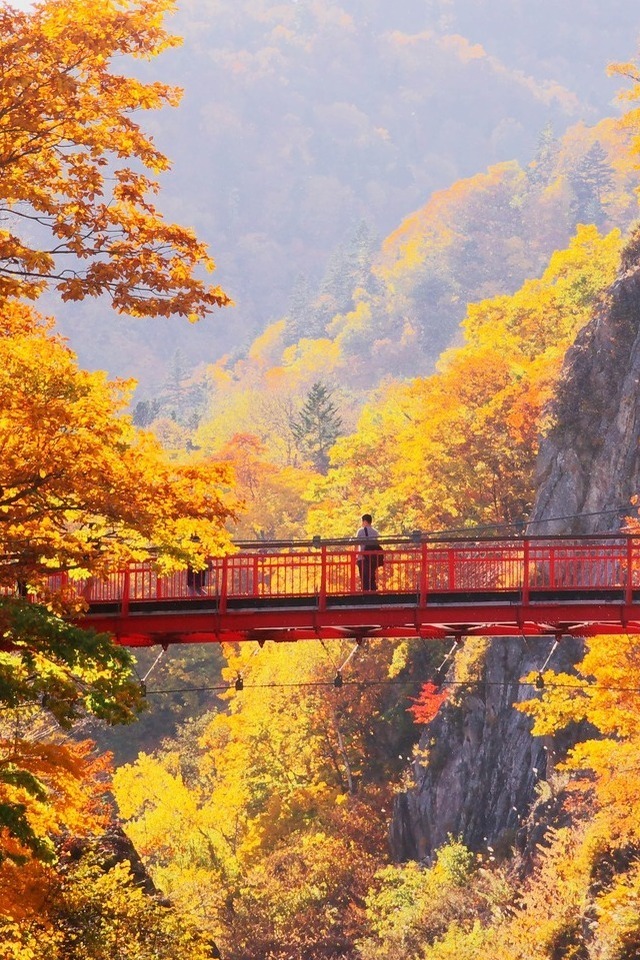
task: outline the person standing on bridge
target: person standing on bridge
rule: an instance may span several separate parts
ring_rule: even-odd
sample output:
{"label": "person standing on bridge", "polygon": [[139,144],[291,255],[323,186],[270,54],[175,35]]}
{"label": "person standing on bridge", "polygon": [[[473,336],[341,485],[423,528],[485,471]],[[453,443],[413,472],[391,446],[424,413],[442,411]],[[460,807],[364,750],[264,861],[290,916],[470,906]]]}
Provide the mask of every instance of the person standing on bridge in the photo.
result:
{"label": "person standing on bridge", "polygon": [[359,555],[356,561],[359,571],[363,591],[377,591],[377,568],[383,564],[383,552],[378,539],[380,534],[372,525],[372,515],[363,513],[361,520],[361,525],[356,534],[356,538],[359,543]]}
{"label": "person standing on bridge", "polygon": [[[187,568],[187,584],[189,596],[204,596],[207,576],[207,569],[206,565],[195,568],[190,565]],[[195,534],[191,536],[191,541],[199,543],[199,538]]]}

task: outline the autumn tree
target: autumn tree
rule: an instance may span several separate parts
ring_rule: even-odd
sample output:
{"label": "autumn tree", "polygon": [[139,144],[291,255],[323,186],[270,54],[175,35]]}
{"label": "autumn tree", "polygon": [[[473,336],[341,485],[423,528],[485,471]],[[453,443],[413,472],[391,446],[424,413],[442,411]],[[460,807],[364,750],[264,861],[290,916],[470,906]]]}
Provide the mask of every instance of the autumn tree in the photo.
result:
{"label": "autumn tree", "polygon": [[[41,890],[54,879],[60,838],[103,828],[106,781],[99,761],[65,734],[87,718],[112,724],[131,721],[144,705],[140,683],[134,678],[132,658],[106,635],[78,629],[72,621],[85,602],[73,579],[97,579],[133,558],[153,557],[162,570],[229,549],[225,522],[233,515],[229,471],[210,462],[180,465],[170,461],[155,437],[136,429],[125,412],[133,385],[80,369],[71,350],[25,302],[53,286],[65,301],[107,294],[116,310],[138,316],[184,315],[194,320],[229,300],[223,292],[204,283],[198,273],[214,267],[204,247],[190,230],[165,222],[150,201],[158,186],[153,177],[169,165],[134,119],[136,112],[178,102],[178,92],[161,83],[143,83],[114,71],[114,62],[124,56],[150,58],[175,42],[161,26],[169,2],[38,3],[28,15],[5,4],[0,9],[0,365],[0,635],[0,935],[12,958],[68,956],[78,935],[47,915]],[[122,957],[105,926],[103,939]],[[123,922],[115,940],[125,938]],[[120,903],[128,898],[121,882]]]}
{"label": "autumn tree", "polygon": [[[121,813],[127,821],[127,832],[148,865],[155,882],[179,904],[192,906],[202,923],[227,950],[243,960],[297,956],[320,958],[344,953],[362,931],[364,896],[385,848],[390,785],[417,734],[405,711],[404,692],[417,689],[411,671],[424,666],[422,644],[398,667],[393,684],[385,685],[398,648],[384,640],[360,648],[341,642],[326,644],[268,644],[258,650],[247,644],[226,650],[227,708],[184,726],[179,739],[117,771],[113,784]],[[335,685],[335,676],[342,665],[343,685]],[[238,674],[243,678],[243,689],[234,689]]]}
{"label": "autumn tree", "polygon": [[619,121],[620,125],[624,128],[631,131],[634,137],[631,152],[636,159],[640,151],[640,142],[638,138],[640,131],[640,106],[633,106],[640,101],[640,58],[631,61],[614,63],[609,65],[608,71],[610,75],[622,77],[625,85],[618,95],[618,99],[623,103],[631,104]]}
{"label": "autumn tree", "polygon": [[[538,679],[536,698],[518,704],[518,709],[533,717],[533,735],[557,738],[574,746],[557,750],[550,782],[541,788],[543,798],[558,810],[565,824],[561,829],[550,829],[533,872],[511,921],[490,932],[491,954],[498,957],[506,955],[506,943],[537,944],[544,955],[633,957],[640,945],[638,853],[640,849],[637,809],[640,798],[640,726],[638,722],[637,698],[640,680],[638,637],[629,636],[596,636],[588,638],[584,657],[571,673],[556,673],[551,666]],[[562,897],[549,893],[561,889]],[[535,678],[531,676],[522,679],[531,683]]]}
{"label": "autumn tree", "polygon": [[367,907],[370,935],[359,944],[359,956],[366,960],[382,960],[389,956],[402,960],[413,960],[421,955],[426,946],[444,933],[452,922],[465,922],[477,912],[480,902],[472,886],[476,867],[473,855],[461,842],[451,837],[437,852],[435,862],[429,869],[412,862],[402,866],[388,866],[379,871],[367,897]]}
{"label": "autumn tree", "polygon": [[[0,584],[5,594],[0,612],[3,641],[0,657],[0,703],[18,716],[44,715],[53,728],[68,728],[87,715],[112,723],[132,720],[143,704],[139,684],[132,678],[131,657],[106,637],[77,629],[69,620],[82,602],[78,590],[66,590],[66,578],[96,577],[132,558],[154,555],[160,565],[184,565],[195,554],[191,534],[201,533],[198,550],[210,554],[228,549],[229,539],[223,525],[231,513],[225,492],[229,471],[209,462],[181,467],[171,463],[155,438],[135,429],[125,413],[131,384],[107,381],[105,374],[82,371],[69,347],[30,308],[7,299],[0,304],[0,538],[4,560],[0,568]],[[51,770],[74,770],[68,747],[54,743],[34,744],[28,730],[18,737],[15,729],[6,737],[0,734],[0,857],[47,859],[54,822],[55,797],[64,794]],[[38,593],[48,606],[25,603],[11,594]],[[79,778],[69,774],[69,785]]]}
{"label": "autumn tree", "polygon": [[[73,352],[27,307],[6,304],[0,312],[0,497],[1,589],[0,706],[19,717],[41,712],[53,728],[68,728],[87,715],[110,723],[129,722],[143,706],[140,686],[132,676],[130,655],[107,637],[78,629],[70,621],[83,602],[79,589],[73,589],[72,578],[100,577],[108,570],[135,557],[153,556],[162,567],[183,565],[194,557],[193,532],[202,536],[197,549],[208,554],[226,550],[230,541],[223,525],[231,513],[225,499],[226,468],[207,463],[182,467],[172,464],[153,436],[136,430],[122,411],[128,399],[128,385],[108,382],[103,374],[79,370]],[[50,823],[45,816],[32,817],[34,806],[46,806],[51,790],[42,775],[42,752],[53,751],[62,770],[65,748],[33,745],[28,731],[18,737],[15,729],[0,737],[0,857],[17,844],[18,857],[44,855]],[[15,592],[38,594],[43,604],[23,602]]]}
{"label": "autumn tree", "polygon": [[595,799],[590,828],[593,837],[599,836],[615,847],[631,844],[640,850],[640,829],[634,812],[640,799],[640,779],[637,774],[640,751],[640,727],[637,714],[637,691],[640,683],[639,656],[640,644],[637,637],[600,636],[589,639],[585,655],[574,674],[557,673],[550,669],[544,673],[542,690],[537,698],[518,707],[534,718],[534,735],[548,735],[580,724],[584,734],[559,766],[562,770],[569,771],[583,790]]}
{"label": "autumn tree", "polygon": [[[55,839],[65,832],[80,834],[101,826],[83,801],[96,770],[90,758],[60,734],[88,718],[112,724],[132,721],[143,707],[143,696],[128,651],[114,645],[111,637],[78,628],[72,622],[84,600],[73,579],[100,578],[109,570],[135,557],[153,556],[161,567],[180,566],[195,558],[191,534],[202,535],[195,552],[224,552],[230,543],[223,524],[230,515],[227,468],[210,463],[182,466],[171,463],[155,438],[135,429],[123,410],[129,398],[127,383],[109,383],[104,375],[80,370],[70,349],[28,307],[6,303],[0,311],[0,539],[3,561],[0,567],[0,710],[0,882],[20,870],[20,882],[0,884],[0,914],[18,917],[32,902],[26,895],[17,906],[11,891],[41,880],[38,865],[56,861]],[[28,602],[21,594],[38,594],[41,603]]]}
{"label": "autumn tree", "polygon": [[191,230],[165,221],[150,200],[159,187],[154,177],[169,167],[168,161],[136,122],[136,113],[178,103],[180,91],[160,82],[146,83],[113,70],[119,57],[150,59],[179,41],[164,30],[163,18],[173,7],[171,0],[138,0],[108,4],[95,0],[42,0],[28,14],[3,3],[0,9],[0,248],[0,298],[17,297],[36,298],[49,286],[55,287],[64,301],[107,294],[116,310],[136,316],[181,315],[197,320],[212,308],[230,302],[221,289],[204,284],[197,271],[214,269],[206,248]]}
{"label": "autumn tree", "polygon": [[[67,816],[67,824],[74,831],[59,840],[57,865],[33,863],[13,869],[5,864],[0,872],[0,938],[3,960],[105,960],[110,957],[126,960],[206,960],[219,955],[212,939],[198,929],[191,918],[178,912],[159,896],[137,862],[133,865],[131,853],[112,830],[99,838],[86,836],[84,826],[80,827]],[[79,804],[74,796],[74,802],[66,805],[90,818],[89,804]],[[89,773],[80,785],[89,795],[93,790]]]}
{"label": "autumn tree", "polygon": [[270,460],[266,446],[255,434],[236,433],[218,449],[215,459],[230,466],[233,471],[235,491],[242,502],[242,508],[236,521],[229,526],[235,538],[267,541],[277,539],[300,538],[304,532],[307,504],[304,495],[312,475],[310,470],[292,466],[278,466]]}
{"label": "autumn tree", "polygon": [[421,688],[417,697],[412,699],[412,704],[407,708],[416,724],[429,724],[436,716],[442,703],[448,698],[448,689],[441,690],[433,681],[427,681]]}
{"label": "autumn tree", "polygon": [[33,587],[44,586],[49,573],[64,571],[96,575],[134,555],[149,555],[150,547],[168,562],[185,562],[192,551],[190,536],[194,533],[201,535],[202,549],[213,555],[227,548],[230,541],[223,525],[233,509],[224,489],[230,478],[226,468],[209,462],[180,466],[171,463],[155,438],[135,428],[123,412],[129,400],[130,383],[108,382],[104,374],[81,371],[71,350],[25,307],[5,306],[0,315],[0,451],[0,533],[6,559],[0,570],[0,581],[9,586],[19,580]]}

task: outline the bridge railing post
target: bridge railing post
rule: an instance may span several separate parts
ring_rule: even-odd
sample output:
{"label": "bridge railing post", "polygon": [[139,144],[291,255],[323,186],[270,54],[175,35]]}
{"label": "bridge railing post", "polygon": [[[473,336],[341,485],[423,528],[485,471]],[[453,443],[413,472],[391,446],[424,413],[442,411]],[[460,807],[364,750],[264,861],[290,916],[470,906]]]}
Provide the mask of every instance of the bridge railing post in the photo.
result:
{"label": "bridge railing post", "polygon": [[428,545],[426,541],[424,541],[421,546],[421,557],[419,583],[419,607],[426,607],[428,579],[428,553],[427,551]]}
{"label": "bridge railing post", "polygon": [[220,591],[219,602],[219,612],[225,614],[227,609],[228,583],[228,574],[229,568],[228,557],[224,556],[222,559],[222,565]]}
{"label": "bridge railing post", "polygon": [[[84,585],[80,591],[83,598],[88,604],[93,600],[93,590],[95,579],[91,574],[84,580]],[[66,593],[69,583],[68,573],[65,571],[62,576],[61,581],[61,587]]]}
{"label": "bridge railing post", "polygon": [[130,590],[131,586],[131,565],[128,563],[125,568],[123,578],[123,586],[121,607],[122,615],[124,616],[128,616],[129,612]]}
{"label": "bridge railing post", "polygon": [[321,568],[319,600],[319,610],[325,611],[327,607],[327,550],[326,545],[323,544],[321,548]]}
{"label": "bridge railing post", "polygon": [[252,559],[251,581],[250,588],[250,593],[253,597],[257,597],[259,593],[259,556],[256,552]]}
{"label": "bridge railing post", "polygon": [[[60,573],[59,578],[60,590],[66,594],[69,590],[70,581],[69,578],[68,571],[65,570]],[[76,593],[78,592],[76,588]],[[84,596],[84,593],[81,594]]]}
{"label": "bridge railing post", "polygon": [[633,600],[633,538],[629,534],[626,539],[626,553],[627,569],[625,589],[625,603],[628,605],[632,604]]}
{"label": "bridge railing post", "polygon": [[525,539],[523,543],[523,571],[522,594],[522,601],[523,605],[528,605],[530,598],[530,543],[528,539]]}

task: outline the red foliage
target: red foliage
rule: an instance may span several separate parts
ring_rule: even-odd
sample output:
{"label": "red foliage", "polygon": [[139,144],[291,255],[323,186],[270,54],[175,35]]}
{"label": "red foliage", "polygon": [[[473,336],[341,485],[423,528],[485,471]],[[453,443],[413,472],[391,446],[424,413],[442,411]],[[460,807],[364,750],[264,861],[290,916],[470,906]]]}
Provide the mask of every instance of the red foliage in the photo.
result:
{"label": "red foliage", "polygon": [[423,685],[417,698],[409,698],[413,701],[407,712],[412,713],[415,724],[427,724],[433,720],[437,714],[441,704],[448,698],[448,692],[446,689],[439,692],[439,688],[432,682],[428,682]]}

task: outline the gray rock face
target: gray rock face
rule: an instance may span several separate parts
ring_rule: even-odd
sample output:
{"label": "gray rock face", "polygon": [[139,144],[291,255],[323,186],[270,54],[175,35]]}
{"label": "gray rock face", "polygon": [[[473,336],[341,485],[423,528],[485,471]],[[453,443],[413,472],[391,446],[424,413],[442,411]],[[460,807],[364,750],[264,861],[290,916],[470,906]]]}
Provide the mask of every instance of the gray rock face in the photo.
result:
{"label": "gray rock face", "polygon": [[[393,859],[428,859],[449,834],[460,836],[473,850],[510,840],[534,801],[536,778],[546,776],[548,743],[530,737],[530,721],[510,705],[533,691],[517,682],[523,675],[540,669],[546,658],[550,640],[493,639],[486,658],[483,682],[456,707],[445,704],[424,734],[418,749],[430,753],[427,764],[414,763],[414,786],[396,798],[390,834]],[[619,531],[626,516],[634,512],[629,500],[640,488],[640,230],[627,246],[621,273],[591,323],[581,333],[567,355],[554,410],[555,424],[542,442],[538,465],[539,492],[529,529],[531,535],[583,534]],[[550,663],[555,670],[567,669],[581,657],[580,640],[563,640]]]}
{"label": "gray rock face", "polygon": [[554,412],[556,424],[542,444],[538,464],[538,495],[529,531],[534,534],[613,532],[619,530],[624,517],[632,512],[629,498],[640,491],[640,334],[640,269],[636,265],[625,270],[611,288],[605,302],[592,322],[581,332],[567,355]]}
{"label": "gray rock face", "polygon": [[[521,677],[542,667],[554,643],[551,639],[514,637],[493,639],[488,650],[480,682],[463,695],[457,694],[458,705],[445,703],[421,740],[419,751],[428,753],[428,763],[414,762],[415,787],[396,797],[390,834],[392,852],[395,860],[429,860],[433,852],[451,835],[460,836],[472,850],[512,842],[528,813],[538,779],[545,779],[551,742],[530,736],[531,719],[511,708],[513,704],[531,697],[532,686],[519,683]],[[582,643],[568,638],[562,641],[552,662],[566,669],[580,657]]]}

